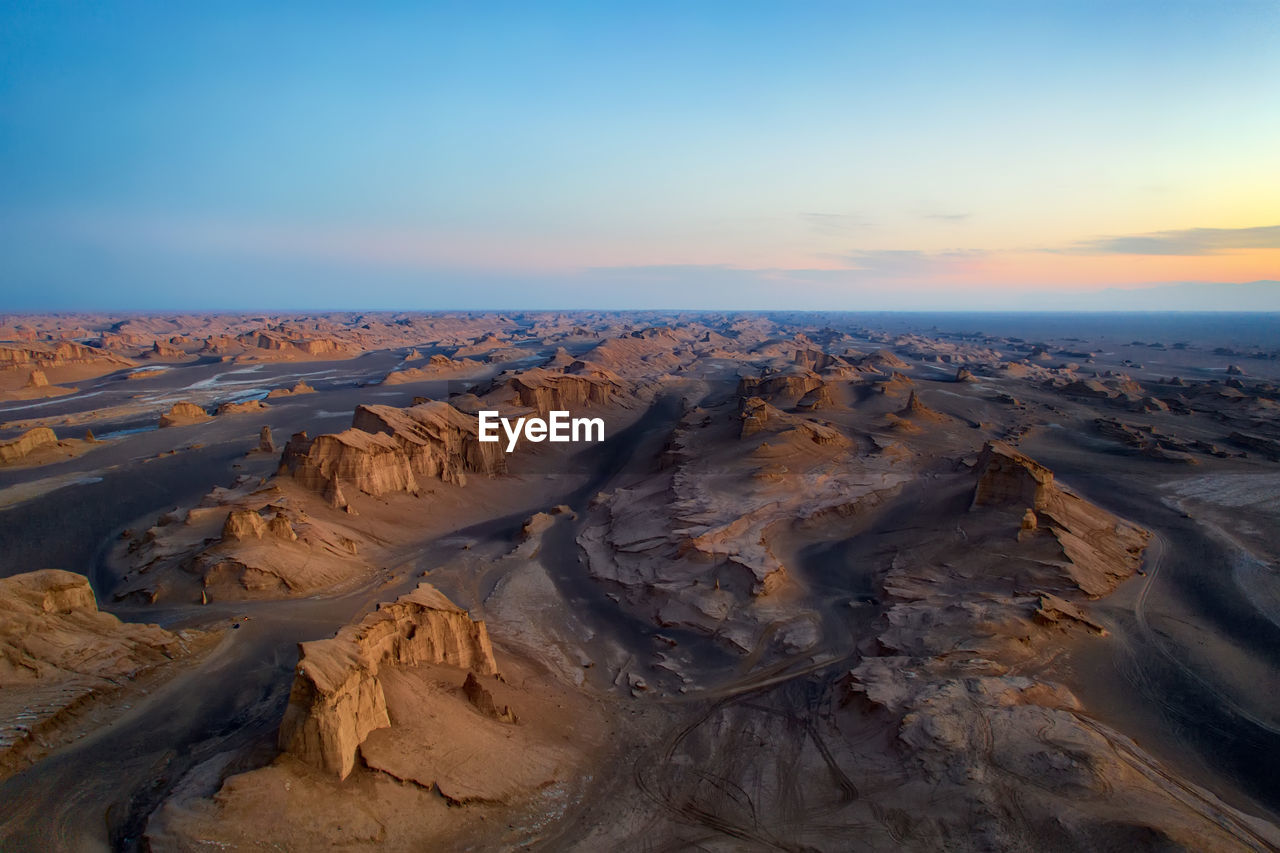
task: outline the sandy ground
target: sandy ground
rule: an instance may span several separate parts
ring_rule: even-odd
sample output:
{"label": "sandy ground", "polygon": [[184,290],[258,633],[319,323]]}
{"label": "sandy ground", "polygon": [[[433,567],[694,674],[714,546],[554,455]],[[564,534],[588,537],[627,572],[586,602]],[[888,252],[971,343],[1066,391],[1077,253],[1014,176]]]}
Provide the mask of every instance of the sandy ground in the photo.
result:
{"label": "sandy ground", "polygon": [[[354,496],[355,523],[381,544],[367,554],[375,571],[343,587],[289,600],[110,604],[121,570],[107,559],[124,530],[142,530],[241,476],[271,478],[279,456],[249,453],[268,424],[279,449],[294,431],[338,432],[360,403],[408,406],[415,396],[446,397],[457,381],[375,385],[405,360],[403,350],[381,350],[343,361],[241,365],[194,359],[137,380],[111,374],[78,382],[75,395],[0,404],[8,438],[33,424],[104,439],[81,456],[0,471],[0,573],[55,566],[89,574],[105,607],[125,619],[221,630],[221,644],[30,768],[0,783],[0,846],[16,849],[140,849],[147,834],[157,849],[252,848],[260,842],[301,850],[342,837],[352,846],[577,849],[1168,849],[1276,849],[1280,811],[1277,651],[1280,647],[1276,461],[1226,441],[1234,430],[1276,439],[1280,424],[1268,406],[1216,395],[1199,413],[1135,412],[1116,401],[1068,395],[1034,371],[1084,361],[1076,377],[1121,371],[1148,394],[1180,394],[1158,380],[1221,381],[1234,359],[1208,350],[1062,340],[1024,376],[990,368],[978,352],[1012,344],[942,336],[903,339],[860,326],[838,342],[792,341],[800,327],[815,340],[830,317],[754,331],[751,322],[695,358],[681,341],[650,353],[624,331],[629,357],[607,368],[628,389],[611,439],[601,446],[515,454],[510,475],[412,496]],[[583,726],[569,788],[459,808],[367,765],[339,786],[285,755],[274,743],[301,641],[321,638],[413,587],[424,577],[487,624],[540,725],[554,731],[571,705]],[[969,513],[973,458],[992,439],[1013,441],[1082,497],[1153,534],[1142,571],[1086,608],[1106,634],[988,614],[978,630],[947,620],[972,608],[982,571],[997,579],[1009,555]],[[763,452],[737,439],[737,376],[790,360],[796,349],[894,349],[925,411],[876,388],[886,373],[827,378],[833,404],[810,415],[782,396]],[[868,664],[885,659],[885,637],[932,606],[936,615],[912,627],[911,679],[937,682],[939,694],[901,698],[918,720],[968,714],[991,739],[984,747],[935,727],[922,742],[894,708],[867,700]],[[266,411],[153,430],[160,413],[181,399],[211,408],[302,380],[318,393],[272,399]],[[622,569],[599,565],[580,543],[626,491],[658,496],[635,504]],[[872,502],[819,502],[831,487],[813,472],[869,470],[873,458],[909,476]],[[1223,451],[1160,459],[1099,430],[1098,417],[1148,425],[1188,447],[1199,441]],[[533,365],[564,347],[577,359],[619,331],[603,317],[586,333],[521,342]],[[1008,706],[975,692],[962,707],[938,704],[956,684],[1010,685],[1008,678],[1046,687]],[[776,422],[826,424],[846,441],[814,453]],[[761,542],[784,569],[762,596],[738,561],[754,560]],[[1268,400],[1280,361],[1244,360],[1251,397]],[[1050,782],[1038,756],[1071,755],[1097,775]],[[677,531],[701,523],[721,531],[710,556],[693,556]],[[402,708],[438,701],[420,685],[454,676],[409,674],[399,688]],[[954,604],[903,604],[903,577]],[[525,522],[556,506],[566,507],[530,538]],[[522,364],[500,360],[475,376],[475,382]],[[932,648],[945,637],[978,664]],[[429,744],[431,735],[403,725],[394,735]],[[972,364],[976,382],[953,382],[958,363]],[[1040,720],[1041,743],[1010,708]],[[419,353],[453,352],[423,340]]]}

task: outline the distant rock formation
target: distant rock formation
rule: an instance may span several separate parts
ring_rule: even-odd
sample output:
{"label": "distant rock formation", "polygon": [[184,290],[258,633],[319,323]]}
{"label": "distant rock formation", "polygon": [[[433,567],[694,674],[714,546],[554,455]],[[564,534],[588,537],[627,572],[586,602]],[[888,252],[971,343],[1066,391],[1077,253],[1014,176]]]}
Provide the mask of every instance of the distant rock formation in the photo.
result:
{"label": "distant rock formation", "polygon": [[371,731],[391,726],[379,673],[382,666],[409,666],[426,663],[450,665],[484,675],[496,674],[497,668],[487,630],[483,621],[476,621],[429,584],[423,583],[415,590],[382,607],[356,624],[342,628],[335,638],[300,644],[294,683],[279,734],[280,748],[306,763],[344,779],[354,768],[358,749]]}
{"label": "distant rock formation", "polygon": [[260,432],[258,445],[256,449],[260,452],[269,453],[275,453],[275,448],[271,431],[270,426],[264,425]]}
{"label": "distant rock formation", "polygon": [[832,355],[820,350],[803,348],[797,350],[794,357],[794,363],[806,369],[816,372],[821,372],[831,367],[848,367],[848,362],[839,356]]}
{"label": "distant rock formation", "polygon": [[443,374],[472,369],[480,366],[480,362],[469,359],[455,360],[440,354],[430,356],[425,366],[414,368],[403,368],[390,372],[382,381],[382,385],[397,385],[425,381],[438,378]]}
{"label": "distant rock formation", "polygon": [[34,370],[30,372],[27,382],[24,387],[28,389],[34,389],[48,387],[50,384],[43,370]]}
{"label": "distant rock formation", "polygon": [[52,369],[70,367],[92,367],[96,373],[105,373],[125,366],[135,366],[135,362],[110,352],[69,341],[60,341],[56,343],[32,343],[16,346],[11,344],[0,346],[0,370],[37,369]]}
{"label": "distant rock formation", "polygon": [[861,363],[870,366],[883,370],[885,368],[895,369],[908,367],[906,363],[891,351],[887,349],[879,349],[861,359]]}
{"label": "distant rock formation", "polygon": [[290,389],[278,388],[270,391],[267,395],[267,399],[273,399],[304,394],[315,393],[315,389],[304,380],[300,380]]}
{"label": "distant rock formation", "polygon": [[307,487],[327,496],[332,506],[344,507],[343,487],[349,485],[359,491],[375,496],[395,492],[419,493],[421,478],[432,478],[463,485],[469,472],[491,475],[506,472],[506,459],[498,443],[480,443],[476,419],[461,412],[446,403],[435,401],[404,409],[378,405],[357,407],[350,430],[308,438],[305,433],[295,434],[286,445],[279,469]]}
{"label": "distant rock formation", "polygon": [[268,405],[259,400],[250,400],[246,401],[222,403],[215,411],[216,416],[241,414],[246,413],[263,411],[269,408]]}
{"label": "distant rock formation", "polygon": [[204,422],[212,419],[200,405],[185,401],[181,401],[173,404],[169,411],[160,417],[159,426],[163,428],[168,427],[187,425]]}
{"label": "distant rock formation", "polygon": [[949,420],[947,416],[928,407],[919,397],[914,388],[910,393],[905,406],[895,415],[900,419],[908,419],[912,421],[923,421],[942,422]]}
{"label": "distant rock formation", "polygon": [[157,360],[178,359],[186,358],[188,354],[183,350],[167,342],[155,340],[151,348],[141,354],[140,358]]}
{"label": "distant rock formation", "polygon": [[786,400],[786,405],[825,385],[822,378],[807,369],[797,368],[778,373],[755,377],[744,377],[740,379],[737,392],[740,396],[761,398],[771,401]]}
{"label": "distant rock formation", "polygon": [[907,376],[894,370],[888,379],[875,385],[876,391],[883,395],[891,397],[899,397],[914,393],[914,382]]}
{"label": "distant rock formation", "polygon": [[607,405],[620,386],[606,379],[590,375],[564,373],[534,367],[503,379],[499,377],[499,387],[512,393],[511,404],[532,409],[543,416],[554,410],[577,412],[586,407],[594,405]]}

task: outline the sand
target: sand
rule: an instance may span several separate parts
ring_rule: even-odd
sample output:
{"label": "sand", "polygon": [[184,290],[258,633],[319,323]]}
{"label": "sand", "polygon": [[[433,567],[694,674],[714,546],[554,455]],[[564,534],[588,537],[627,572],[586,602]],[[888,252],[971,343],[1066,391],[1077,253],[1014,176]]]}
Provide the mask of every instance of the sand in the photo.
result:
{"label": "sand", "polygon": [[[1273,769],[1280,731],[1274,708],[1280,628],[1276,498],[1280,360],[1201,346],[953,333],[842,315],[621,315],[571,314],[275,317],[30,318],[42,334],[101,335],[102,360],[53,368],[75,378],[73,393],[0,403],[4,440],[34,428],[91,430],[104,442],[0,470],[0,574],[54,566],[88,575],[103,607],[122,619],[219,638],[215,649],[165,664],[164,677],[85,710],[70,733],[0,785],[0,846],[177,850],[282,848],[477,849],[1273,849],[1280,845],[1280,792]],[[360,756],[341,780],[278,741],[301,643],[330,637],[426,582],[488,629],[501,677],[483,675],[486,700],[468,698],[462,665],[387,664],[374,672],[390,725],[354,725]],[[606,441],[590,445],[523,445],[497,466],[468,450],[466,422],[481,405],[525,415],[560,406],[606,420]],[[280,466],[290,435],[343,435],[344,459]],[[215,415],[159,430],[159,418],[181,400]],[[271,427],[279,453],[257,450],[262,426]]]}

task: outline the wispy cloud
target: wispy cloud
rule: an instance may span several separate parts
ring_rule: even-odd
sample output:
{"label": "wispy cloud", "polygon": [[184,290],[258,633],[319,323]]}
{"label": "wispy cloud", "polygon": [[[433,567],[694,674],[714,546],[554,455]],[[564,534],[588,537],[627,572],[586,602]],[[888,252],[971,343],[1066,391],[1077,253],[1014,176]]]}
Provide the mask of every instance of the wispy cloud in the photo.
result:
{"label": "wispy cloud", "polygon": [[1076,243],[1066,247],[1046,251],[1074,254],[1112,254],[1192,256],[1220,254],[1226,251],[1244,249],[1280,249],[1280,225],[1233,229],[1201,228],[1155,232],[1147,234],[1103,237]]}
{"label": "wispy cloud", "polygon": [[880,277],[921,277],[954,272],[961,268],[971,266],[987,256],[987,252],[974,249],[954,249],[935,252],[915,250],[889,250],[857,251],[846,254],[843,258],[853,270]]}
{"label": "wispy cloud", "polygon": [[847,233],[869,229],[877,227],[874,223],[854,214],[846,214],[811,212],[801,212],[799,217],[813,229],[822,233],[831,234]]}
{"label": "wispy cloud", "polygon": [[920,213],[921,218],[942,222],[957,223],[963,222],[972,218],[973,214],[967,212],[953,213],[931,212]]}

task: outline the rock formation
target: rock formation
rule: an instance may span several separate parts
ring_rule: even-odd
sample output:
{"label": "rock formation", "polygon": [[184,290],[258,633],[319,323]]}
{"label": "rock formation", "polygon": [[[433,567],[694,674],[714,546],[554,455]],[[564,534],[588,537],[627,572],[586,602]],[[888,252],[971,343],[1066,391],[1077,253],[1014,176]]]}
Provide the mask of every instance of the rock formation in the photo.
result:
{"label": "rock formation", "polygon": [[341,629],[335,638],[299,644],[300,659],[279,736],[281,749],[316,767],[344,779],[352,771],[360,745],[371,732],[391,725],[379,673],[384,666],[408,666],[424,663],[443,663],[486,675],[498,672],[485,624],[474,620],[429,584],[423,583],[415,590],[382,607],[357,624]]}
{"label": "rock formation", "polygon": [[273,399],[304,394],[315,393],[315,389],[304,380],[299,380],[291,389],[277,388],[270,391],[267,395],[267,399]]}
{"label": "rock formation", "polygon": [[1034,510],[1045,509],[1054,489],[1054,476],[1052,471],[1002,442],[989,442],[984,447],[976,467],[979,477],[972,503],[972,507],[1028,507]]}
{"label": "rock formation", "polygon": [[1052,471],[1001,442],[988,442],[984,448],[977,464],[978,480],[974,489],[971,510],[1002,510],[1016,515],[1019,542],[1049,544],[1044,560],[1061,566],[1073,585],[1090,597],[1105,595],[1138,569],[1150,534],[1145,530],[1120,519],[1056,484]]}
{"label": "rock formation", "polygon": [[827,384],[823,384],[805,393],[796,403],[796,409],[802,411],[815,411],[833,406],[834,402]]}
{"label": "rock formation", "polygon": [[238,402],[230,402],[219,405],[215,413],[218,416],[239,414],[264,411],[270,407],[258,399]]}
{"label": "rock formation", "polygon": [[199,635],[194,632],[171,633],[154,625],[121,622],[116,616],[100,612],[88,580],[80,574],[48,569],[0,578],[0,775],[4,775],[62,740],[56,729],[67,715],[152,668],[186,654]]}
{"label": "rock formation", "polygon": [[184,400],[173,404],[169,411],[161,416],[159,424],[161,428],[194,424],[211,420],[211,416],[199,405]]}
{"label": "rock formation", "polygon": [[510,395],[506,400],[513,405],[534,410],[542,417],[554,409],[576,413],[589,406],[606,405],[620,388],[618,384],[597,376],[557,372],[540,368],[532,368],[504,378],[499,376],[495,389],[484,394],[489,399]]}
{"label": "rock formation", "polygon": [[430,402],[405,409],[377,405],[357,407],[350,430],[308,438],[304,432],[293,436],[285,448],[279,469],[310,489],[328,495],[335,506],[346,505],[339,496],[346,485],[372,496],[401,491],[418,494],[422,478],[432,478],[463,485],[469,472],[491,475],[505,472],[506,459],[498,443],[480,443],[475,419],[442,402]]}
{"label": "rock formation", "polygon": [[47,427],[36,427],[25,432],[17,438],[0,444],[0,464],[8,464],[22,461],[41,449],[57,446],[58,440],[53,430]]}

